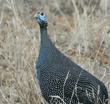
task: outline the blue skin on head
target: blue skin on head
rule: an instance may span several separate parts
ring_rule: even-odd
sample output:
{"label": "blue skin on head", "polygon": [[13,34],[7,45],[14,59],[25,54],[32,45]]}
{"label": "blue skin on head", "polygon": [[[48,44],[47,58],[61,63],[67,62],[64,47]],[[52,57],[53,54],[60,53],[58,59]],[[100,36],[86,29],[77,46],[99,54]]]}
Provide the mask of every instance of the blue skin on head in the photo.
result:
{"label": "blue skin on head", "polygon": [[37,20],[37,21],[40,25],[42,21],[45,22],[46,22],[46,18],[44,14],[45,13],[41,13],[39,18],[35,18],[33,19]]}

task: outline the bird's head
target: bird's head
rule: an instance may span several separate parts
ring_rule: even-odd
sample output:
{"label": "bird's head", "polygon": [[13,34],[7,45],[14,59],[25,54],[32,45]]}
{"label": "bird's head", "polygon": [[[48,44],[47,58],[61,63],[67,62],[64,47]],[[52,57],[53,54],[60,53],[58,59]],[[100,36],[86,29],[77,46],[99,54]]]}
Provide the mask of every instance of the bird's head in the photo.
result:
{"label": "bird's head", "polygon": [[45,14],[42,12],[38,12],[40,11],[36,12],[35,17],[34,15],[34,19],[38,22],[40,26],[45,27],[47,27],[47,24]]}

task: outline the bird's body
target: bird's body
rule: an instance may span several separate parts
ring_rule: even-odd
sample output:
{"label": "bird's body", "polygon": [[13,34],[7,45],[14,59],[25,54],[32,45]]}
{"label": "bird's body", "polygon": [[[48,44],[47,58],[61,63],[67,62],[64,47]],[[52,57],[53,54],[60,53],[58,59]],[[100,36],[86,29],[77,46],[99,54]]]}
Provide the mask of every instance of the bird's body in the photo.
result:
{"label": "bird's body", "polygon": [[[89,73],[76,64],[60,52],[54,45],[51,41],[47,34],[47,24],[46,19],[42,19],[44,15],[44,13],[41,13],[39,19],[38,17],[36,18],[38,23],[40,24],[41,38],[41,46],[37,64],[36,66],[37,70],[37,75],[39,80],[39,84],[41,89],[42,94],[46,100],[48,102],[53,104],[52,99],[52,97],[57,96],[61,97],[60,98],[56,98],[58,103],[58,101],[62,102],[61,99],[67,104],[78,104],[78,102],[86,104],[93,104],[98,101],[100,103],[98,104],[102,104],[101,101],[105,101],[108,97],[108,93],[106,88],[104,84],[99,80]],[[105,104],[108,104],[107,100]],[[43,21],[44,20],[46,21]]]}

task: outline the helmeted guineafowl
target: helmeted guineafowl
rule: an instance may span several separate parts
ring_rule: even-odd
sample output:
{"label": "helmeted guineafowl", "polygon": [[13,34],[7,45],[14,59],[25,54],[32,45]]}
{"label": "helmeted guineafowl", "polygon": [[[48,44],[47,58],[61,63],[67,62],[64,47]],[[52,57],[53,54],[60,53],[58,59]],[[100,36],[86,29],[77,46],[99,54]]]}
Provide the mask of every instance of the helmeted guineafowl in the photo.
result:
{"label": "helmeted guineafowl", "polygon": [[68,58],[59,51],[54,45],[50,39],[47,34],[47,25],[46,18],[43,12],[37,12],[34,19],[38,22],[40,26],[41,38],[41,46],[37,64],[36,63],[37,75],[39,80],[39,84],[41,89],[42,94],[46,101],[52,104],[54,104],[57,100],[57,104],[61,104],[58,102],[62,102],[64,104],[78,104],[78,102],[85,104],[95,104],[96,102],[100,102],[96,104],[102,104],[103,101],[107,103],[104,104],[108,104],[107,98],[108,100],[108,94],[107,90],[105,86],[102,82],[92,75],[83,69]]}

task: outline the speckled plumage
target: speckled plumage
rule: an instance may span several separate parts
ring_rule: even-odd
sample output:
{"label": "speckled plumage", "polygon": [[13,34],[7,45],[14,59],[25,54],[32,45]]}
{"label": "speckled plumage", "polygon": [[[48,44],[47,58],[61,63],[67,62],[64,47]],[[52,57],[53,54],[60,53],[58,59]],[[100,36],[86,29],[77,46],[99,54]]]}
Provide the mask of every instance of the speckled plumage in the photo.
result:
{"label": "speckled plumage", "polygon": [[[39,80],[39,84],[41,89],[42,94],[47,102],[54,104],[55,97],[53,100],[51,96],[58,96],[62,99],[63,99],[66,104],[70,104],[71,101],[71,104],[78,104],[78,100],[80,103],[89,104],[93,104],[97,101],[97,97],[101,99],[102,101],[108,98],[108,93],[106,88],[104,84],[92,75],[73,62],[59,51],[54,45],[51,41],[47,34],[47,25],[46,18],[44,14],[39,12],[35,18],[36,19],[40,26],[41,38],[41,46],[37,64],[36,63],[37,75]],[[59,100],[61,103],[61,100],[57,98],[57,104]],[[100,100],[98,104],[102,104]],[[98,93],[98,89],[100,90],[99,95]],[[105,104],[108,104],[107,100]],[[67,76],[67,80],[66,78]]]}

